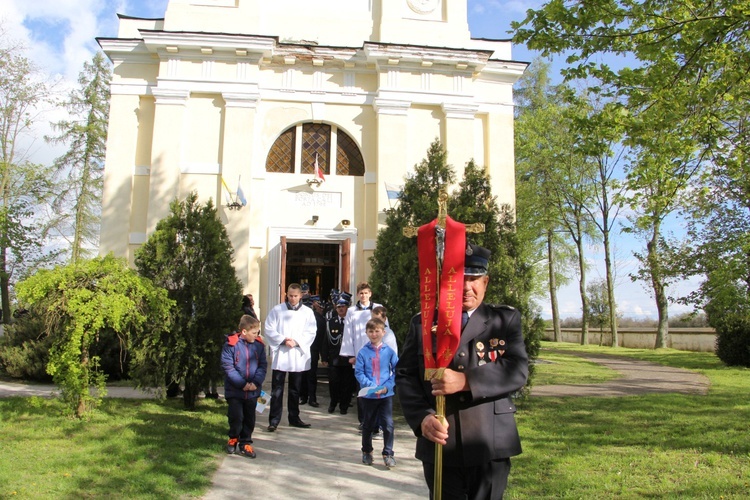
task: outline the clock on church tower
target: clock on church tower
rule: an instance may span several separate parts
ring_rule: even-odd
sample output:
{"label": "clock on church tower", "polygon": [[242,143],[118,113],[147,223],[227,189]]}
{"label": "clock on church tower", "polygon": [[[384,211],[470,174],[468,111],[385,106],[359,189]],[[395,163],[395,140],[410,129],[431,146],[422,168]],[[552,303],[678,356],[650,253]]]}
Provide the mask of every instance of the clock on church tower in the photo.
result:
{"label": "clock on church tower", "polygon": [[406,0],[408,5],[411,10],[418,14],[424,15],[432,13],[439,6],[440,0]]}

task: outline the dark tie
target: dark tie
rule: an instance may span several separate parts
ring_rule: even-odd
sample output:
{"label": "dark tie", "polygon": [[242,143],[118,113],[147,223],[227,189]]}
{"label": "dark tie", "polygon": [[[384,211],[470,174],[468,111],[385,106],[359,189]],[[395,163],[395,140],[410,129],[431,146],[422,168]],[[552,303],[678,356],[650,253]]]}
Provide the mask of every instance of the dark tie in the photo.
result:
{"label": "dark tie", "polygon": [[461,328],[463,330],[467,323],[469,319],[469,316],[467,311],[463,311],[462,313],[462,317]]}

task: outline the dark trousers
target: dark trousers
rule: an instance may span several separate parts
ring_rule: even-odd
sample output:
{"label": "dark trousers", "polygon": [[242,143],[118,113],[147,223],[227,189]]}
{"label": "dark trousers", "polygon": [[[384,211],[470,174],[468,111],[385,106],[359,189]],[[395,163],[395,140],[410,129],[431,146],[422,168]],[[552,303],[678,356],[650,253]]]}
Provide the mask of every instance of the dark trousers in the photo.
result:
{"label": "dark trousers", "polygon": [[[502,500],[506,487],[511,466],[510,459],[501,459],[491,461],[480,466],[470,467],[443,467],[442,499],[447,500]],[[423,462],[423,470],[425,479],[430,490],[430,499],[433,499],[434,473],[434,464]]]}
{"label": "dark trousers", "polygon": [[330,407],[335,408],[338,404],[342,410],[347,409],[351,406],[352,392],[354,388],[354,376],[352,366],[347,363],[345,365],[337,366],[329,365],[328,369],[329,383]]}
{"label": "dark trousers", "polygon": [[248,443],[252,443],[252,434],[254,430],[256,421],[256,415],[257,397],[248,399],[240,398],[227,398],[228,408],[228,415],[229,430],[228,434],[229,438],[238,438],[240,445]]}
{"label": "dark trousers", "polygon": [[373,452],[372,439],[372,433],[377,431],[382,423],[384,446],[382,452],[383,455],[393,456],[394,432],[394,425],[392,416],[393,404],[393,396],[382,398],[357,398],[361,403],[363,410],[362,451],[368,453]]}
{"label": "dark trousers", "polygon": [[304,372],[302,372],[302,381],[300,389],[300,397],[302,401],[317,402],[317,398],[316,394],[317,388],[317,374],[319,353],[315,351],[311,351],[311,369]]}
{"label": "dark trousers", "polygon": [[289,376],[287,401],[288,417],[289,423],[297,422],[300,420],[299,413],[299,396],[302,377],[302,372],[288,372],[277,370],[272,370],[272,381],[271,400],[269,416],[269,424],[278,426],[283,412],[283,406],[284,386],[287,375]]}

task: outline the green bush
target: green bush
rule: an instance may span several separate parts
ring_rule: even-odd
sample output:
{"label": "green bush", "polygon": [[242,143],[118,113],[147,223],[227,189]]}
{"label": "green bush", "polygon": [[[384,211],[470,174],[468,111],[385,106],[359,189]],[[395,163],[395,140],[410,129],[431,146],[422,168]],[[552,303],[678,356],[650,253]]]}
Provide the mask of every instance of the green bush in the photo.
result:
{"label": "green bush", "polygon": [[717,338],[716,343],[716,355],[726,364],[732,366],[741,366],[750,367],[750,318],[745,316],[731,315],[722,320],[716,327]]}
{"label": "green bush", "polygon": [[4,336],[0,338],[0,369],[7,375],[14,378],[44,382],[50,382],[51,378],[46,371],[46,367],[49,360],[49,351],[52,345],[51,339],[44,334],[43,316],[35,312],[29,312],[18,319],[12,324],[4,325]]}

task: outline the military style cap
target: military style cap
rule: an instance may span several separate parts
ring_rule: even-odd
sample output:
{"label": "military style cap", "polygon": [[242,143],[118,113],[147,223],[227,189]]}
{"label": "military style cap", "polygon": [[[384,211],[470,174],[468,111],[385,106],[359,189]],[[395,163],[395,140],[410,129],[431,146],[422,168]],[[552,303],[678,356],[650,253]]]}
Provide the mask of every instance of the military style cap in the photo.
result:
{"label": "military style cap", "polygon": [[336,307],[342,306],[349,307],[350,303],[346,299],[342,298],[340,298],[336,303]]}
{"label": "military style cap", "polygon": [[482,276],[487,274],[488,272],[489,259],[492,253],[486,248],[467,242],[465,258],[464,276]]}

